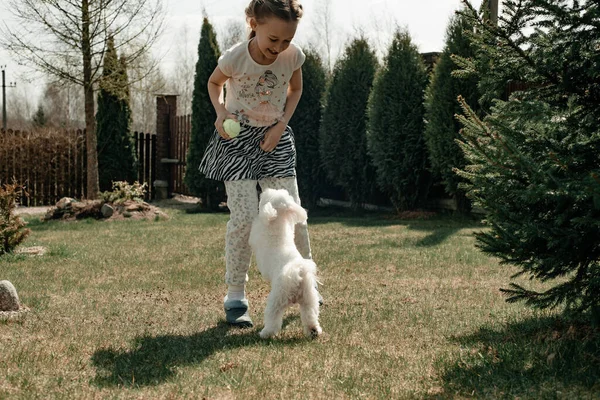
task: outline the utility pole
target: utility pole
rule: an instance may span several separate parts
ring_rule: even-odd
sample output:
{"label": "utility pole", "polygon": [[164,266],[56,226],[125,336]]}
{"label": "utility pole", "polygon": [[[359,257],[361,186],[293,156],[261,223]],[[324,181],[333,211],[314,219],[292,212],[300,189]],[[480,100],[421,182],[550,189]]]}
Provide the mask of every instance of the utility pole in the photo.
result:
{"label": "utility pole", "polygon": [[7,123],[6,100],[6,88],[16,87],[16,82],[10,82],[7,86],[6,84],[5,77],[6,65],[0,67],[2,75],[2,105],[3,103],[2,110],[2,128],[5,132],[7,128]]}

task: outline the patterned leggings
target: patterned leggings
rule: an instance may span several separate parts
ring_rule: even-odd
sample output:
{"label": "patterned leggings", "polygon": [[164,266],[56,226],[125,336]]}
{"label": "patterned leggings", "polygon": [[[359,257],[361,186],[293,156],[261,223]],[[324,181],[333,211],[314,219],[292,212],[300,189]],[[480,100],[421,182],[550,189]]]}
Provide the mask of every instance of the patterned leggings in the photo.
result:
{"label": "patterned leggings", "polygon": [[[257,182],[263,190],[268,189],[286,189],[298,204],[300,204],[296,177],[289,178],[265,178],[258,180],[245,180],[225,181],[227,196],[227,204],[230,211],[230,219],[227,224],[226,241],[226,269],[225,282],[229,285],[244,285],[248,278],[247,274],[250,264],[252,251],[248,242],[252,223],[258,212],[259,201],[256,187]],[[308,259],[312,258],[308,231],[306,222],[295,226],[295,243],[301,255]]]}

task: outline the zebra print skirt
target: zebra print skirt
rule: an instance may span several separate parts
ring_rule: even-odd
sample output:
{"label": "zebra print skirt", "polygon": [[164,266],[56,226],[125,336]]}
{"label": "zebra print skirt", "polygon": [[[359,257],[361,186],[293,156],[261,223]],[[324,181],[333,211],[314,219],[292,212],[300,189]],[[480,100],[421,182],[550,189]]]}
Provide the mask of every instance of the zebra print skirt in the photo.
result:
{"label": "zebra print skirt", "polygon": [[210,179],[222,181],[249,180],[257,180],[269,177],[276,178],[286,178],[296,176],[295,168],[296,164],[296,155],[294,135],[292,129],[287,126],[276,148],[270,152],[263,151],[260,147],[260,143],[269,127],[257,127],[242,125],[240,133],[236,138],[229,140],[223,139],[215,129],[213,135],[209,141],[199,168],[200,172]]}

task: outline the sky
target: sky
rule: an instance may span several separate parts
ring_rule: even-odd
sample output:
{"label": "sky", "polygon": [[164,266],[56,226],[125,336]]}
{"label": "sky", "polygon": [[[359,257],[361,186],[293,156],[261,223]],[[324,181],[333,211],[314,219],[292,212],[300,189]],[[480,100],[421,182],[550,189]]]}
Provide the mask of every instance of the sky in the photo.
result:
{"label": "sky", "polygon": [[[462,0],[301,0],[305,11],[294,40],[303,47],[315,39],[314,29],[321,3],[325,1],[329,1],[332,18],[332,37],[333,43],[332,56],[334,60],[343,50],[344,44],[360,32],[364,32],[378,50],[379,54],[383,54],[396,26],[406,27],[421,52],[442,51],[446,27],[449,19],[461,4]],[[153,52],[161,61],[161,70],[166,74],[172,71],[175,61],[174,43],[179,39],[182,27],[187,26],[189,34],[189,40],[195,49],[198,42],[204,9],[218,34],[232,20],[244,21],[244,10],[250,0],[163,0],[166,12],[164,33]],[[16,82],[20,90],[25,90],[32,96],[39,96],[40,89],[39,76],[35,83],[27,83],[35,78],[27,68],[17,65],[4,50],[0,48],[0,66],[6,65],[6,82]],[[0,23],[14,24],[5,1],[0,1]],[[479,7],[482,0],[469,0],[473,6]]]}
{"label": "sky", "polygon": [[[375,46],[384,47],[388,44],[395,26],[407,27],[414,41],[422,52],[440,51],[443,47],[445,32],[448,20],[461,5],[461,0],[301,0],[305,13],[299,25],[295,40],[299,45],[306,45],[314,39],[314,26],[323,2],[329,1],[333,22],[333,55],[334,59],[343,49],[344,43],[361,31],[374,42]],[[169,26],[174,27],[187,25],[196,35],[194,39],[199,38],[199,31],[202,19],[202,10],[205,9],[211,21],[219,33],[218,27],[225,25],[227,21],[234,19],[244,22],[244,10],[249,0],[170,0],[170,9]],[[163,39],[167,43],[173,43],[178,33],[177,29],[168,28]],[[167,54],[164,59],[165,67],[173,63],[171,55]],[[469,0],[475,7],[479,7],[482,0]]]}

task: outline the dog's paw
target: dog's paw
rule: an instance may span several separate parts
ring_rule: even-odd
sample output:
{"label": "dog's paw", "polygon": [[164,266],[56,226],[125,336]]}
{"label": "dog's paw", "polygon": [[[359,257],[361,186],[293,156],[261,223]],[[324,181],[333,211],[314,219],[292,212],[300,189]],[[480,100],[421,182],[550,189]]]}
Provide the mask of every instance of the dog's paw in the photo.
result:
{"label": "dog's paw", "polygon": [[278,333],[275,331],[270,329],[264,328],[259,334],[259,336],[263,339],[267,339],[276,335]]}
{"label": "dog's paw", "polygon": [[313,338],[315,338],[322,334],[322,328],[318,325],[310,327],[304,327],[304,332],[306,336]]}

